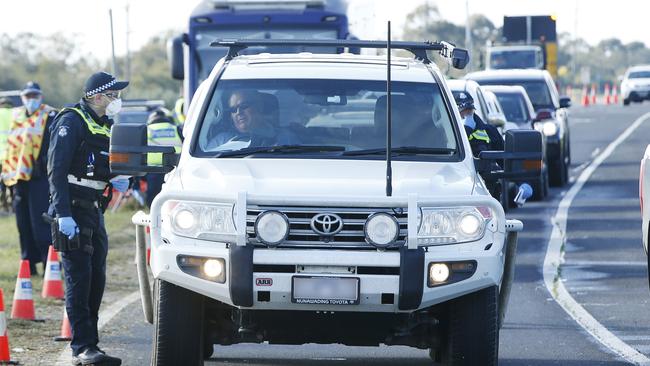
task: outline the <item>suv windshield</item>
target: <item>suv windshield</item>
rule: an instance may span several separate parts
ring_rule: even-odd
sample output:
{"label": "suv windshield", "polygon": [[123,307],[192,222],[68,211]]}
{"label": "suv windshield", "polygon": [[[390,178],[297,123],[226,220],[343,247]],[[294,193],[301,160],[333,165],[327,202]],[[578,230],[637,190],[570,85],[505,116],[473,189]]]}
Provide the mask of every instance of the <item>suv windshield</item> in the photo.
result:
{"label": "suv windshield", "polygon": [[548,109],[555,110],[551,95],[548,89],[547,83],[543,80],[523,80],[501,79],[497,79],[493,80],[480,80],[480,85],[521,85],[526,91],[536,112],[542,109]]}
{"label": "suv windshield", "polygon": [[495,69],[516,69],[537,68],[540,66],[538,60],[538,52],[531,50],[514,50],[512,51],[492,51],[490,54],[490,68]]}
{"label": "suv windshield", "polygon": [[[220,80],[214,92],[200,129],[195,152],[199,156],[222,157],[242,157],[261,154],[273,157],[277,154],[320,155],[330,158],[366,157],[370,159],[382,159],[381,151],[386,147],[386,84],[382,81],[314,79],[249,79],[245,80]],[[457,134],[449,112],[445,105],[438,85],[434,83],[392,82],[392,112],[393,122],[392,145],[398,158],[418,156],[441,158],[449,158],[457,155]]]}
{"label": "suv windshield", "polygon": [[650,78],[650,70],[648,71],[638,71],[630,72],[628,76],[629,79],[642,78]]}

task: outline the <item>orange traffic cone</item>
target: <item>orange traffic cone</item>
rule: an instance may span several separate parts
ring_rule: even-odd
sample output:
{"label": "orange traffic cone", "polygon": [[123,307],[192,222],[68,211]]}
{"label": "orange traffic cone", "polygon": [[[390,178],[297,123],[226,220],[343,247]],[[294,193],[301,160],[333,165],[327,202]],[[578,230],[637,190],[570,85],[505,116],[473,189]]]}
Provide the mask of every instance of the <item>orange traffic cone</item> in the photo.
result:
{"label": "orange traffic cone", "polygon": [[606,83],[604,89],[604,104],[606,105],[610,105],[611,103],[611,96],[610,87],[609,83]]}
{"label": "orange traffic cone", "polygon": [[63,317],[61,327],[61,332],[60,336],[53,337],[54,341],[70,341],[72,336],[70,323],[67,315],[67,311],[65,305],[63,307]]}
{"label": "orange traffic cone", "polygon": [[612,90],[613,94],[612,96],[614,105],[619,103],[618,91],[618,87],[617,85],[613,85]]}
{"label": "orange traffic cone", "polygon": [[586,85],[583,87],[582,96],[582,106],[589,106],[590,103],[588,94],[587,90],[587,86]]}
{"label": "orange traffic cone", "polygon": [[3,292],[0,287],[0,364],[18,364],[18,362],[10,360],[10,351],[7,330],[7,323],[4,310],[4,305]]}
{"label": "orange traffic cone", "polygon": [[61,275],[61,265],[56,251],[52,245],[49,248],[42,293],[42,298],[50,297],[52,298],[63,299],[64,297],[63,285]]}
{"label": "orange traffic cone", "polygon": [[16,284],[13,302],[11,318],[18,319],[35,320],[34,304],[32,294],[32,285],[30,277],[30,269],[28,260],[21,260],[20,267]]}
{"label": "orange traffic cone", "polygon": [[596,88],[595,84],[592,84],[591,86],[590,95],[591,101],[590,99],[591,104],[595,105],[597,101],[596,92]]}

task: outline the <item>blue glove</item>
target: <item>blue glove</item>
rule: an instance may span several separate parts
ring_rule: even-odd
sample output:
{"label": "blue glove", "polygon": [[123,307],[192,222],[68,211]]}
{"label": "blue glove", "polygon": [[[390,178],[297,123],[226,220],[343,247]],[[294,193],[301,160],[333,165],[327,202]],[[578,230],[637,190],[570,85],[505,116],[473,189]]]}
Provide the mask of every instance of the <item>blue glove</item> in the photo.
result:
{"label": "blue glove", "polygon": [[59,231],[70,238],[68,239],[73,239],[75,235],[79,233],[79,229],[76,223],[72,217],[59,217],[58,220]]}
{"label": "blue glove", "polygon": [[115,178],[114,178],[110,180],[110,182],[113,186],[113,188],[122,193],[126,192],[129,186],[129,180],[127,179],[119,178],[121,179]]}

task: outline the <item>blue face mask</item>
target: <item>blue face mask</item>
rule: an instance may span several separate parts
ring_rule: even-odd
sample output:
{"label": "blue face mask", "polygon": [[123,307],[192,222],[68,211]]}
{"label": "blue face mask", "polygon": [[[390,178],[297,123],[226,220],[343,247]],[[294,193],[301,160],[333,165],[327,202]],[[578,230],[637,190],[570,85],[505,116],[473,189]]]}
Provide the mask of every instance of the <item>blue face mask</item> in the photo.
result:
{"label": "blue face mask", "polygon": [[473,113],[466,116],[465,117],[463,121],[464,125],[472,129],[474,129],[476,126],[476,122],[474,119],[474,115]]}
{"label": "blue face mask", "polygon": [[30,98],[24,100],[23,103],[29,114],[33,113],[40,107],[42,100],[41,98]]}

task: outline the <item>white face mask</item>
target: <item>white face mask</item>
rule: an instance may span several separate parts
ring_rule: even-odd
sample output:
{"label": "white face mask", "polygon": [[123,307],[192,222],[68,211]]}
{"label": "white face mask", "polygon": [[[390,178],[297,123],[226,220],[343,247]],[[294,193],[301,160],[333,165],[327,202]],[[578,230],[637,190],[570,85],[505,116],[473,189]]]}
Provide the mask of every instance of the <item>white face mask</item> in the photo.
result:
{"label": "white face mask", "polygon": [[35,112],[40,106],[42,102],[42,97],[32,98],[27,98],[23,97],[22,100],[25,107],[29,115]]}
{"label": "white face mask", "polygon": [[472,129],[474,129],[476,126],[476,122],[474,119],[474,114],[472,113],[464,117],[464,125]]}
{"label": "white face mask", "polygon": [[105,112],[107,116],[112,117],[119,113],[122,107],[122,100],[119,98],[110,102],[106,107],[106,108]]}

